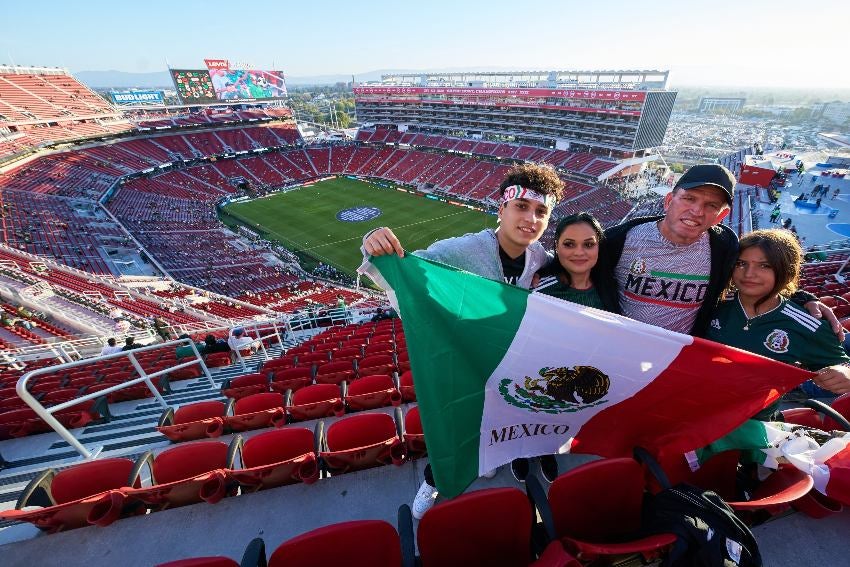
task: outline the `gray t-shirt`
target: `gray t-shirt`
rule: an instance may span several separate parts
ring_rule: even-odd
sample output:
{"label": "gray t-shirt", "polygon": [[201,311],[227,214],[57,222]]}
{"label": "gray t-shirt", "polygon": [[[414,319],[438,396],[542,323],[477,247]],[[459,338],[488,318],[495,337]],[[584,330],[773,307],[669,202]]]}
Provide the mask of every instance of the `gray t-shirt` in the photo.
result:
{"label": "gray t-shirt", "polygon": [[633,319],[665,328],[672,331],[688,333],[693,325],[708,288],[711,260],[708,234],[704,233],[698,241],[689,245],[678,245],[670,242],[662,236],[655,221],[636,226],[628,232],[621,257],[615,270],[621,307],[624,315]]}

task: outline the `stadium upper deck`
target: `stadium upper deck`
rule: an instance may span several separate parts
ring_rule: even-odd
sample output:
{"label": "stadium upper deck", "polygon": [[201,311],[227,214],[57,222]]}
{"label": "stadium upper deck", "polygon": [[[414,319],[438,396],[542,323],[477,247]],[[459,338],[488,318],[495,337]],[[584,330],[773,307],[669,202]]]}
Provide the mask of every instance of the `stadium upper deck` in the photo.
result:
{"label": "stadium upper deck", "polygon": [[619,71],[569,72],[547,71],[543,72],[411,74],[384,75],[380,83],[364,83],[354,87],[356,108],[359,120],[364,123],[396,125],[399,129],[523,143],[557,149],[591,153],[617,158],[641,157],[646,150],[662,143],[677,92],[666,90],[668,71]]}

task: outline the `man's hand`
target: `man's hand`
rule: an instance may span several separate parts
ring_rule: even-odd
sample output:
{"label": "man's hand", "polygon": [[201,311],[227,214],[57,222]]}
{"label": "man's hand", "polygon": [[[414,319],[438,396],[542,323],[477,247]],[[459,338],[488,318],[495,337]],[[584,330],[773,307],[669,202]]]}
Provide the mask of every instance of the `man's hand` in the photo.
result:
{"label": "man's hand", "polygon": [[402,246],[398,239],[392,231],[392,230],[386,227],[381,227],[368,235],[363,244],[365,252],[369,255],[374,256],[378,256],[387,255],[395,253],[400,257],[404,257],[404,251]]}
{"label": "man's hand", "polygon": [[842,394],[850,392],[850,367],[842,365],[827,367],[819,371],[815,377],[813,377],[813,382],[820,387],[836,394]]}
{"label": "man's hand", "polygon": [[834,333],[838,338],[839,342],[843,343],[845,336],[845,330],[838,319],[835,315],[830,307],[819,301],[809,301],[804,306],[811,315],[819,319],[825,319],[830,325]]}

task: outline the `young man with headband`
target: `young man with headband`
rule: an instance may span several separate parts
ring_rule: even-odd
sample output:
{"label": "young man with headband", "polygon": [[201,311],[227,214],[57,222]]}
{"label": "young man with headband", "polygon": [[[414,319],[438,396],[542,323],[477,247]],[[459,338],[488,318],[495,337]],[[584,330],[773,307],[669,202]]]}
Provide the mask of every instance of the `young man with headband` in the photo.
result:
{"label": "young man with headband", "polygon": [[[499,227],[436,242],[426,249],[413,252],[417,256],[436,261],[491,279],[528,289],[536,272],[550,261],[551,257],[538,241],[547,227],[552,210],[562,196],[564,185],[552,167],[535,164],[524,164],[513,167],[500,185]],[[364,238],[362,251],[366,255],[377,256],[394,253],[404,257],[404,249],[391,229],[383,227],[368,233]],[[425,480],[418,491],[412,507],[413,516],[419,519],[434,504],[437,492],[429,465],[425,469]],[[557,464],[553,456],[541,457],[541,468],[545,477],[551,481],[557,476]],[[529,471],[528,459],[518,459],[510,466],[518,480],[524,480]]]}

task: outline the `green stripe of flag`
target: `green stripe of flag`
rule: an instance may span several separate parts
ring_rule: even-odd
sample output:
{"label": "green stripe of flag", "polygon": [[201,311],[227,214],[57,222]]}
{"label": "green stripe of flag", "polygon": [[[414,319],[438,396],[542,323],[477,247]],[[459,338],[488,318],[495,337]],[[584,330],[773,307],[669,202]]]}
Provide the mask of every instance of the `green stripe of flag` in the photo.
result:
{"label": "green stripe of flag", "polygon": [[373,257],[371,261],[395,293],[401,313],[424,430],[436,483],[444,496],[451,497],[461,493],[479,473],[479,451],[481,422],[484,404],[484,385],[507,352],[517,332],[526,308],[529,292],[408,254],[402,260],[396,255]]}

